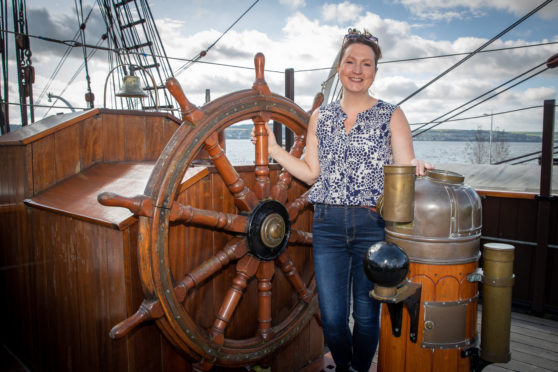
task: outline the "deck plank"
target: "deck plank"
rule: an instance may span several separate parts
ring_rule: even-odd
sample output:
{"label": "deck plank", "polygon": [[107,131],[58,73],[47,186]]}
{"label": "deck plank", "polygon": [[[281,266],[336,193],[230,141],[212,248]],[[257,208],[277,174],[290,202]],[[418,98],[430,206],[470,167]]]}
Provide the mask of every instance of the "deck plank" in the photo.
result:
{"label": "deck plank", "polygon": [[[511,342],[510,346],[511,356],[511,362],[492,364],[484,368],[482,372],[558,372],[558,321],[514,312],[511,319]],[[335,365],[328,352],[322,360],[318,360],[302,370],[305,372],[334,372]],[[12,354],[5,351],[0,353],[0,366],[10,366],[10,371],[31,371]],[[377,358],[374,358],[374,363],[369,371],[376,371]],[[479,309],[479,319],[481,319],[481,310]],[[480,320],[479,322],[479,334],[480,332]]]}
{"label": "deck plank", "polygon": [[[511,360],[507,363],[492,364],[482,370],[486,372],[522,371],[558,371],[558,321],[541,317],[537,317],[522,313],[512,312],[511,323],[510,342]],[[480,329],[481,308],[479,305],[479,331]]]}

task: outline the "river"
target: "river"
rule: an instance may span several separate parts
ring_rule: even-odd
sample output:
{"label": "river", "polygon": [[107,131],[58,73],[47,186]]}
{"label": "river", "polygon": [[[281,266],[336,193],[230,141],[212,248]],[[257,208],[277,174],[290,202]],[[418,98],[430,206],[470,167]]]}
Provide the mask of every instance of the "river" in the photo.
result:
{"label": "river", "polygon": [[[448,163],[472,164],[471,156],[467,147],[467,142],[441,141],[414,141],[414,146],[416,157],[420,159],[426,160],[435,164]],[[248,139],[227,139],[227,156],[234,165],[249,164],[253,164],[254,160],[254,147]],[[541,150],[541,143],[531,142],[509,142],[509,158],[511,158]],[[536,159],[529,163],[536,164]]]}

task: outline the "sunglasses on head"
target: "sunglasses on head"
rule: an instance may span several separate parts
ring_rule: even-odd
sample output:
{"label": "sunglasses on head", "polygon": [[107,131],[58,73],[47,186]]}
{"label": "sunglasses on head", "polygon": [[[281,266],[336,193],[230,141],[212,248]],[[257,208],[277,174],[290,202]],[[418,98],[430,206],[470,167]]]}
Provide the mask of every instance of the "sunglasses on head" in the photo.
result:
{"label": "sunglasses on head", "polygon": [[344,38],[347,40],[348,39],[356,39],[360,38],[377,43],[378,43],[378,38],[374,36],[367,31],[361,32],[358,30],[353,28],[349,28],[347,33]]}

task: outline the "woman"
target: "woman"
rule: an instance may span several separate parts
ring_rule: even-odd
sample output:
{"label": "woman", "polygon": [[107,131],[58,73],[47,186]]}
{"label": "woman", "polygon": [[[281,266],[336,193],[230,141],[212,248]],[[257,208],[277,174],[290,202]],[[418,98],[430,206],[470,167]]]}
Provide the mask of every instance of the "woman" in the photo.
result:
{"label": "woman", "polygon": [[[314,264],[324,337],[339,371],[368,371],[377,347],[379,330],[379,303],[368,295],[374,285],[366,277],[363,267],[363,258],[371,245],[384,239],[384,220],[376,213],[375,205],[383,189],[383,164],[416,165],[416,175],[424,175],[425,163],[415,159],[410,128],[402,109],[371,96],[368,91],[374,81],[381,52],[377,39],[367,32],[362,33],[350,28],[341,49],[337,70],[343,90],[342,100],[320,107],[311,115],[307,135],[305,158],[295,158],[278,145],[272,131],[267,126],[269,155],[283,166],[291,175],[313,186],[308,198],[314,204],[313,241]],[[352,291],[354,327],[352,333],[348,323]],[[433,167],[426,163],[427,168]]]}

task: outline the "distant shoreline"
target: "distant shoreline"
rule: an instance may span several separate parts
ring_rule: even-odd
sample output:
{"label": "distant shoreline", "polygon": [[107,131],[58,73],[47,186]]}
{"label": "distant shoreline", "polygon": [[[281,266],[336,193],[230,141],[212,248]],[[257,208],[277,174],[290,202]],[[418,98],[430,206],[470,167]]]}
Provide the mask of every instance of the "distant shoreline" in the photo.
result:
{"label": "distant shoreline", "polygon": [[[413,138],[413,141],[443,141],[466,142],[476,142],[478,137],[484,142],[490,142],[490,131],[486,130],[467,130],[445,129],[433,129]],[[503,132],[505,142],[542,142],[542,132]],[[249,139],[253,126],[252,124],[236,124],[226,129],[226,139]],[[498,141],[497,136],[500,132],[493,130],[493,143]],[[22,127],[19,125],[10,125],[10,131],[14,131]]]}
{"label": "distant shoreline", "polygon": [[[488,142],[490,139],[490,131],[486,130],[474,130],[434,129],[413,138],[414,141],[444,141],[467,142],[476,142],[478,137],[481,141]],[[493,141],[497,141],[497,134],[503,133],[504,142],[542,142],[542,132],[501,132],[493,131]],[[251,131],[253,127],[251,124],[239,124],[226,129],[226,139],[249,139]]]}

